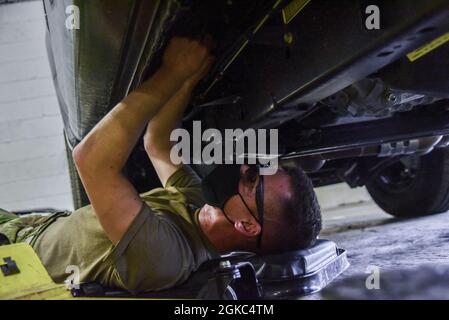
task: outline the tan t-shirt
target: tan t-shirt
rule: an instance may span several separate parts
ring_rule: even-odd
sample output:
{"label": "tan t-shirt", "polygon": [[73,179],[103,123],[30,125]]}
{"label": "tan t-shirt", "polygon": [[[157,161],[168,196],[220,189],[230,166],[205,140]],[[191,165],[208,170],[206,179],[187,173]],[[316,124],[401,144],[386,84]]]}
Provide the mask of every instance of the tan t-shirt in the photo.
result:
{"label": "tan t-shirt", "polygon": [[169,288],[182,283],[205,261],[218,256],[208,240],[201,231],[198,221],[199,208],[204,204],[200,186],[200,180],[191,168],[184,166],[170,177],[165,188],[159,188],[141,195],[144,204],[140,212],[120,242],[114,247],[104,232],[91,206],[84,207],[69,215],[60,217],[46,228],[37,238],[33,246],[55,282],[62,282],[70,275],[68,266],[75,266],[79,269],[81,282],[96,281],[107,287],[119,287],[134,293]]}

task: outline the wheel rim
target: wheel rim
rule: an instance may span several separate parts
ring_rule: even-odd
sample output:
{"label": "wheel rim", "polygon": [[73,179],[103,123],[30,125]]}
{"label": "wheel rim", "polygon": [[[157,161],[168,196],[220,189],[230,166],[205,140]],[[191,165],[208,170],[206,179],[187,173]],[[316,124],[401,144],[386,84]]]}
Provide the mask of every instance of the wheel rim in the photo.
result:
{"label": "wheel rim", "polygon": [[420,163],[419,157],[406,157],[401,159],[387,167],[378,174],[376,181],[379,185],[387,191],[391,193],[402,193],[411,187],[411,185],[415,182],[417,174],[419,169]]}

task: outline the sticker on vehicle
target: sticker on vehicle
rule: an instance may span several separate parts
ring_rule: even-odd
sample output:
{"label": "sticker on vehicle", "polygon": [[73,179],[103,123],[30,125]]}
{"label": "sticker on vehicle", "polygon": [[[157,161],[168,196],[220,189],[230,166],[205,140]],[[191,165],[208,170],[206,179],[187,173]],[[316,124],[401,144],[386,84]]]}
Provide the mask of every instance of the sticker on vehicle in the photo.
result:
{"label": "sticker on vehicle", "polygon": [[282,10],[282,14],[283,18],[285,24],[289,24],[303,9],[311,0],[295,0],[290,3]]}
{"label": "sticker on vehicle", "polygon": [[449,41],[449,32],[427,44],[408,54],[407,53],[407,58],[412,62],[416,61],[417,60],[432,51],[436,49],[444,44]]}

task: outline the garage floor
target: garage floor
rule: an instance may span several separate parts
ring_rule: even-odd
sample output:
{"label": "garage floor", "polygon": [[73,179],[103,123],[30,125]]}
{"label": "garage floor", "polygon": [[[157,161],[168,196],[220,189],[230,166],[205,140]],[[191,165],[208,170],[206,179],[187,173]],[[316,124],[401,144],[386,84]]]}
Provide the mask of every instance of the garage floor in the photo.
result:
{"label": "garage floor", "polygon": [[[370,265],[378,268],[381,281],[384,286],[384,290],[371,290],[379,298],[445,298],[449,298],[449,228],[449,213],[406,220],[394,218],[384,213],[374,204],[366,203],[364,204],[345,206],[323,212],[324,220],[324,227],[321,237],[335,241],[339,247],[346,249],[351,266],[330,286],[331,298],[361,298],[370,297],[371,293],[367,293],[365,282],[368,276],[373,273],[365,273]],[[438,286],[438,290],[429,288],[432,293],[432,297],[424,290],[423,286],[433,287]],[[392,297],[392,283],[395,289],[394,297]],[[391,280],[389,285],[382,278]],[[399,294],[397,291],[401,286],[403,290]]]}

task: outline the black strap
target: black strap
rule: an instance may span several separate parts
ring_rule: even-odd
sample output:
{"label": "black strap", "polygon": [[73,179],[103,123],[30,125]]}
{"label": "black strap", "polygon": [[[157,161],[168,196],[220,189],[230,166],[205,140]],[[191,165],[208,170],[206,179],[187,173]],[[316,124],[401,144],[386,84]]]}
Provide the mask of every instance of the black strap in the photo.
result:
{"label": "black strap", "polygon": [[6,234],[0,233],[0,246],[7,245],[11,244],[9,238],[5,235]]}
{"label": "black strap", "polygon": [[263,234],[264,218],[264,201],[263,203],[264,197],[264,182],[263,175],[259,175],[259,179],[260,179],[259,183],[256,189],[256,204],[259,216],[259,217],[258,221],[261,227],[261,231],[258,236],[257,243],[257,248],[261,247],[262,238]]}

